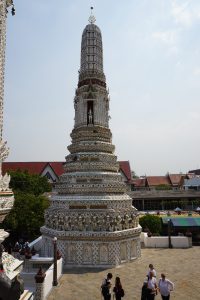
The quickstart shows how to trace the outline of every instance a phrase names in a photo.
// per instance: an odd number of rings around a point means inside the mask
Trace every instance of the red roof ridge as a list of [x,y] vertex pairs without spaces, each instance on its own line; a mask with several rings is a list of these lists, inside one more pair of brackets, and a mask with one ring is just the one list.
[[[42,173],[47,166],[48,165],[49,165],[50,169],[51,167],[58,177],[65,172],[64,171],[63,165],[65,164],[65,161],[36,161],[16,162],[12,161],[14,162],[3,162],[2,165],[2,173],[5,174],[8,170],[12,170],[15,171],[20,169],[21,170],[26,170],[31,174],[42,174]],[[122,171],[128,182],[130,182],[132,178],[130,165],[129,161],[117,161],[119,162],[120,170]]]

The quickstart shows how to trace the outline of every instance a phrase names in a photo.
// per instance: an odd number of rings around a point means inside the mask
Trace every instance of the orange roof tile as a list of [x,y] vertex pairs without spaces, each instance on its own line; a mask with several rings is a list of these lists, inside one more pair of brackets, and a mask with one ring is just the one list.
[[145,187],[146,178],[138,178],[136,179],[132,179],[132,183],[133,183],[135,187]]
[[43,170],[48,163],[46,162],[3,162],[2,165],[2,174],[4,174],[10,170],[15,171],[20,170],[24,171],[28,171],[31,174],[41,174]]
[[148,176],[146,177],[148,185],[151,186],[166,185],[170,185],[170,182],[166,176]]
[[169,178],[171,182],[172,185],[179,185],[180,184],[182,179],[185,175],[181,174],[169,174]]
[[[2,173],[4,174],[10,170],[15,171],[20,170],[24,171],[28,171],[31,174],[42,174],[43,170],[49,165],[53,170],[57,176],[59,176],[64,173],[64,169],[63,166],[64,162],[52,161],[54,162],[3,162],[2,165]],[[121,161],[119,162],[120,168],[126,177],[128,182],[129,181],[131,180],[131,171],[129,161]]]
[[131,170],[129,161],[119,161],[119,165],[122,172],[123,172],[127,179],[127,181],[130,181],[132,177],[131,174]]

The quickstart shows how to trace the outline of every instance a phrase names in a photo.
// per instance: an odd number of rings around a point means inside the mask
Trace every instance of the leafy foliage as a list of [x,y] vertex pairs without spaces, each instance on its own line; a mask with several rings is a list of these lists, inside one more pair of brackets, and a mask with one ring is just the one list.
[[21,192],[33,194],[37,196],[44,193],[44,192],[48,192],[51,191],[51,186],[46,177],[43,177],[36,174],[30,174],[26,171],[23,171],[19,170],[17,171],[10,171],[9,173],[11,176],[10,187],[14,190],[12,191],[16,192],[20,191]]
[[36,196],[34,194],[30,194],[19,192],[15,193],[15,199],[14,206],[9,215],[5,219],[3,224],[4,228],[8,228],[14,233],[15,237],[25,237],[31,239],[37,237],[40,233],[40,228],[44,223],[44,210],[49,206],[49,202],[46,196],[42,196],[44,195]]
[[49,206],[49,202],[48,198],[43,193],[51,191],[51,186],[48,181],[46,177],[42,177],[36,174],[32,175],[25,171],[26,172],[20,171],[10,171],[11,179],[10,186],[13,190],[15,198],[14,205],[9,215],[7,215],[2,225],[3,225],[4,229],[10,229],[11,233],[11,239],[15,240],[21,238],[25,238],[30,240],[36,238],[40,233],[40,228],[44,223],[44,210]]
[[142,217],[139,220],[139,222],[141,226],[143,229],[144,231],[147,228],[150,232],[154,234],[155,233],[159,234],[161,231],[161,220],[159,216],[150,215],[146,215]]
[[157,190],[172,190],[172,187],[166,184],[161,184],[157,186],[154,188]]
[[140,177],[134,172],[136,171],[131,171],[132,178],[136,179]]

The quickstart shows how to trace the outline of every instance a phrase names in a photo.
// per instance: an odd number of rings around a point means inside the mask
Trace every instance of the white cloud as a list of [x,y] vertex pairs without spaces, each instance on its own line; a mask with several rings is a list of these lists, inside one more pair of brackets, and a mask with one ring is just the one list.
[[153,39],[154,39],[160,42],[166,46],[168,47],[168,54],[171,55],[177,55],[179,51],[178,45],[178,30],[169,30],[167,31],[158,31],[153,33],[152,35]]
[[200,19],[200,15],[199,11],[200,7],[198,3],[196,6],[196,3],[191,1],[186,1],[180,0],[182,1],[176,0],[172,0],[172,6],[171,13],[176,23],[187,27],[191,26],[196,20]]
[[200,67],[196,68],[195,68],[193,72],[193,73],[195,76],[199,76],[200,74]]
[[200,113],[195,111],[192,111],[191,113],[190,111],[188,115],[190,120],[193,120],[195,121],[198,120],[196,121],[200,120]]
[[164,43],[170,45],[174,45],[177,39],[177,32],[175,30],[172,30],[168,31],[162,31],[154,32],[152,35],[152,37],[163,42]]

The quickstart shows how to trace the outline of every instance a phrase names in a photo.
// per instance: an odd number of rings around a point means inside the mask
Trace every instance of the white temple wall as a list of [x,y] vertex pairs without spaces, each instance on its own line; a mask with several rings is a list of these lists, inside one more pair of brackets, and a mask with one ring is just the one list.
[[[142,233],[145,247],[150,248],[168,248],[169,246],[169,241],[168,236],[156,236],[148,237],[147,233]],[[184,236],[171,236],[171,241],[173,248],[188,248],[190,247],[189,238]]]
[[[52,264],[48,270],[47,270],[45,274],[46,274],[46,276],[44,282],[44,287],[43,285],[44,291],[44,299],[46,299],[46,298],[50,292],[52,288],[53,276],[53,271],[54,265]],[[59,279],[61,277],[62,273],[62,258],[58,260],[57,261],[57,279]]]
[[[57,242],[57,246],[59,250],[62,254],[63,261],[65,267],[74,266],[79,266],[83,267],[85,266],[90,267],[94,265],[100,267],[107,266],[112,267],[132,260],[140,256],[140,241],[138,238],[132,239],[128,239],[121,241],[112,241],[114,242],[106,241],[71,241],[61,240],[58,238]],[[42,255],[47,256],[52,256],[51,250],[52,248],[52,240],[47,237],[43,238],[43,247]]]

